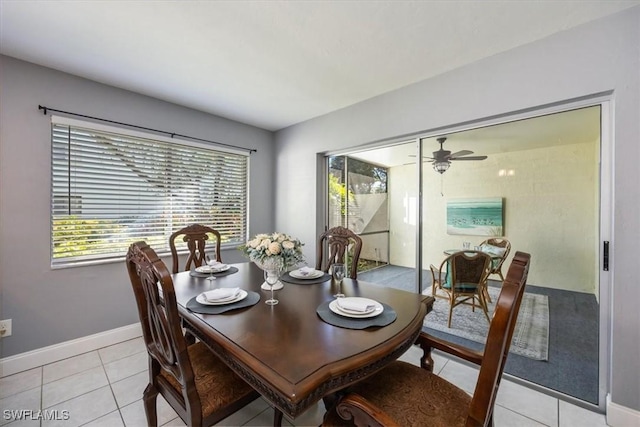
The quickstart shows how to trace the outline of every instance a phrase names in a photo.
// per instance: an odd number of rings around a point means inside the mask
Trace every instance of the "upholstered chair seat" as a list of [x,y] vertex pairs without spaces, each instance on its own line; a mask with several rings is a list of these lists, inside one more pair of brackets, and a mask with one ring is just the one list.
[[[255,390],[243,381],[220,360],[202,343],[198,343],[189,346],[187,350],[193,371],[196,390],[202,405],[202,418],[206,419],[212,414],[232,405],[236,402],[255,399]],[[182,393],[182,387],[174,377],[164,370],[160,370],[160,374],[178,393]]]
[[[385,368],[382,374],[373,376],[350,388],[349,391],[357,394],[367,400],[369,404],[378,408],[395,421],[398,426],[447,427],[464,426],[466,421],[471,400],[471,396],[464,391],[433,373],[414,365],[397,360]],[[326,426],[340,426],[348,424],[334,412],[329,414],[322,425]]]

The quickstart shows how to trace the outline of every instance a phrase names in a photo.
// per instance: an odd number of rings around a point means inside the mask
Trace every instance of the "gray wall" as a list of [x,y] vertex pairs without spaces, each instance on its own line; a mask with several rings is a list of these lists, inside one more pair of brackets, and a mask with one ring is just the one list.
[[[13,335],[0,341],[1,358],[139,322],[124,261],[97,266],[50,270],[50,118],[38,110],[38,105],[79,113],[256,149],[250,160],[251,173],[250,234],[273,230],[273,170],[268,166],[274,164],[273,134],[267,131],[101,84],[4,56],[0,56],[0,313],[2,319],[13,318]],[[222,252],[225,262],[239,262],[245,260],[236,249]]]
[[[306,242],[313,242],[322,223],[322,217],[314,189],[320,188],[317,154],[331,150],[339,150],[425,130],[449,127],[467,122],[613,90],[615,167],[614,171],[615,201],[613,248],[612,294],[610,390],[613,402],[640,411],[640,311],[637,307],[640,296],[637,275],[637,245],[640,240],[640,148],[640,131],[638,123],[640,115],[640,6],[624,12],[553,36],[535,43],[480,61],[470,65],[280,131],[276,133],[278,166],[276,182],[277,186],[276,223],[278,229],[296,236]],[[309,244],[305,248],[308,258],[315,259],[314,246]],[[316,211],[316,218],[299,213]]]

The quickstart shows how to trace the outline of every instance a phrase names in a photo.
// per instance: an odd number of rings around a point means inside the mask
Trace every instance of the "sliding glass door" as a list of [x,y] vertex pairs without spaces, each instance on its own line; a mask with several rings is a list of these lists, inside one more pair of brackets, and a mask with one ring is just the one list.
[[[388,172],[386,167],[346,156],[333,156],[328,159],[329,166],[328,181],[328,227],[343,226],[353,231],[363,239],[363,249],[360,256],[358,271],[363,272],[388,263],[389,255],[388,179]],[[348,256],[347,264],[351,263],[351,256]]]
[[[417,143],[413,142],[346,155],[328,157],[328,200],[327,227],[343,226],[357,233],[363,240],[363,249],[359,260],[358,277],[383,284],[385,280],[390,281],[389,285],[412,291],[417,289],[415,276],[418,216],[417,210],[418,202],[416,156]],[[379,267],[387,266],[383,274]]]
[[[601,142],[601,107],[597,105],[471,129],[422,136],[415,140],[329,157],[329,226],[342,225],[360,233],[365,241],[359,279],[416,292],[428,291],[431,284],[430,264],[439,266],[449,251],[462,248],[467,241],[472,248],[491,238],[508,239],[512,248],[502,267],[505,274],[516,250],[532,253],[533,261],[526,290],[530,317],[523,313],[521,318],[531,335],[521,340],[522,352],[511,351],[505,373],[590,404],[601,405],[606,356],[598,346],[598,339],[606,335],[606,324],[599,325],[600,297],[607,306],[607,274],[599,269],[601,240],[609,240],[608,218],[599,218],[601,203],[607,209],[608,187],[600,188],[601,177],[610,173],[607,152]],[[427,318],[426,328],[431,333],[461,340],[469,331],[461,319],[468,314],[462,307],[455,312],[452,328],[437,329],[431,320],[440,318],[436,309]],[[499,276],[492,275],[489,282],[491,295],[497,295],[501,285]],[[468,338],[465,346],[481,346],[483,342]],[[456,336],[456,327],[463,332]]]

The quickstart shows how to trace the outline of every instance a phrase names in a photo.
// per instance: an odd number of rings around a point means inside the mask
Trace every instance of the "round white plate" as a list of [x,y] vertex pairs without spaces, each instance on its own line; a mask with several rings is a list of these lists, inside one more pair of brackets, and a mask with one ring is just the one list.
[[[195,268],[195,271],[199,273],[203,273],[208,274],[210,273],[212,269],[208,265],[204,265],[199,267]],[[222,272],[227,270],[231,267],[230,266],[225,264],[226,265],[214,268],[213,269],[213,273],[217,273]]]
[[316,270],[306,275],[304,275],[298,270],[294,270],[290,272],[289,271],[289,275],[294,278],[301,279],[313,279],[321,277],[324,273],[322,271]]
[[345,317],[358,318],[368,318],[377,316],[383,312],[384,308],[381,304],[375,301],[371,300],[375,304],[375,308],[371,311],[365,313],[361,312],[347,311],[339,307],[336,300],[332,300],[329,305],[329,309],[334,313]]
[[242,300],[247,297],[248,293],[244,290],[240,289],[238,294],[235,298],[227,300],[212,302],[206,300],[204,294],[200,294],[196,297],[196,301],[201,304],[206,305],[224,305],[234,303]]

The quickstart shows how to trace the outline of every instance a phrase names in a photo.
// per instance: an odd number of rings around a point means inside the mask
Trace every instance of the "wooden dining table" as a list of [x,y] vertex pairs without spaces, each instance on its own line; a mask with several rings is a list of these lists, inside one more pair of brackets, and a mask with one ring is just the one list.
[[[184,327],[203,342],[233,370],[274,406],[290,417],[295,418],[315,403],[337,391],[374,373],[403,354],[414,342],[422,328],[425,315],[430,311],[434,301],[431,297],[352,279],[344,278],[341,289],[345,295],[370,298],[389,306],[397,313],[397,319],[387,326],[362,329],[350,329],[331,325],[320,318],[315,309],[334,298],[338,285],[330,279],[322,283],[310,284],[296,284],[284,283],[284,289],[274,292],[279,304],[270,306],[264,303],[271,293],[260,289],[264,273],[253,263],[232,264],[239,271],[212,281],[183,272],[172,275],[180,315],[184,320]],[[219,314],[196,314],[185,307],[188,301],[202,292],[218,287],[237,287],[260,294],[260,300],[255,305]]]

